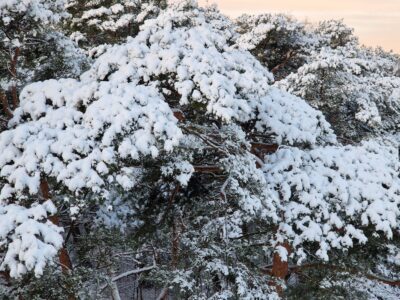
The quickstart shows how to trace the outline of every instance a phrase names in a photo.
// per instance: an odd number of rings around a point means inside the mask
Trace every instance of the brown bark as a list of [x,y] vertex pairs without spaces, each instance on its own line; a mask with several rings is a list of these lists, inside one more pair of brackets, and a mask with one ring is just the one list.
[[185,120],[186,117],[185,117],[184,113],[180,110],[177,110],[173,111],[173,113],[176,119],[181,122]]
[[[279,254],[275,252],[273,256],[272,270],[268,274],[282,281],[286,280],[289,274],[289,265],[288,260],[285,261],[284,262]],[[274,144],[251,143],[251,153],[263,160],[265,155],[275,153],[278,149],[280,145]],[[274,281],[270,284],[275,287],[280,296],[283,292],[282,286]],[[291,250],[290,246],[288,242],[285,242],[278,245],[284,247],[287,251],[288,255],[290,254]],[[257,167],[259,168],[261,167],[257,163]]]
[[[283,261],[279,253],[274,253],[273,260],[273,264],[271,274],[275,277],[280,279],[285,280],[287,276],[289,273],[289,266],[288,261],[289,260]],[[285,243],[278,245],[284,247],[287,251],[289,256],[290,252],[290,248],[289,243],[285,242]]]
[[[283,289],[281,283],[287,280],[288,277],[290,273],[289,270],[289,264],[288,260],[284,261],[282,259],[279,253],[274,253],[274,256],[272,260],[272,266],[271,264],[272,269],[264,270],[265,273],[274,277],[280,281],[280,282],[275,281],[273,280],[268,283],[275,288],[278,294],[278,295],[282,296],[283,292]],[[277,245],[280,246],[285,247],[288,253],[289,256],[290,252],[290,247],[289,243],[286,242],[282,244]]]
[[[268,274],[281,281],[285,281],[289,274],[289,265],[288,260],[283,261],[279,253],[275,252],[273,256],[273,260],[271,272]],[[280,145],[274,144],[252,143],[251,146],[251,152],[255,155],[263,160],[265,155],[275,153],[278,149]],[[282,295],[283,291],[281,284],[279,282],[271,281],[270,284],[275,287],[279,295]],[[289,256],[291,251],[290,246],[288,242],[283,243],[278,245],[284,247],[287,251]]]
[[175,220],[174,220],[172,228],[172,232],[171,251],[171,265],[173,269],[176,269],[178,263],[179,247],[179,234]]
[[[68,273],[69,270],[72,270],[72,264],[69,256],[67,250],[63,247],[62,247],[59,253],[59,262],[61,266],[64,273]],[[40,185],[40,187],[43,198],[47,200],[51,198],[51,196],[48,183],[46,179],[42,179]],[[58,216],[50,216],[49,219],[52,223],[58,226],[60,224]]]
[[[71,269],[72,271],[72,264],[68,253],[66,248],[62,247],[59,251],[59,262],[61,266],[62,271],[64,274],[68,274]],[[47,180],[43,177],[40,184],[41,194],[42,192],[42,197],[47,200],[51,198],[51,195],[49,190],[49,186]],[[58,226],[60,224],[58,216],[50,216],[49,219],[52,223]],[[76,300],[75,296],[71,294],[69,295],[68,296],[68,300]]]
[[196,173],[206,174],[209,173],[219,174],[223,172],[223,170],[221,167],[214,165],[205,165],[203,166],[194,166],[194,169]]
[[258,143],[254,142],[252,143],[251,144],[251,153],[255,155],[261,159],[265,159],[264,158],[265,155],[274,153],[278,150],[279,146],[280,145],[274,144],[270,144]]
[[4,112],[8,119],[10,119],[14,116],[13,115],[9,107],[9,106],[6,95],[4,93],[0,92],[0,100],[2,104]]
[[17,87],[15,84],[14,86],[12,86],[11,91],[13,106],[14,111],[17,108],[19,104],[18,97]]
[[252,144],[251,142],[251,150],[254,151],[263,151],[266,153],[273,153],[277,151],[279,147],[279,145],[275,144],[271,144],[257,143],[253,142]]

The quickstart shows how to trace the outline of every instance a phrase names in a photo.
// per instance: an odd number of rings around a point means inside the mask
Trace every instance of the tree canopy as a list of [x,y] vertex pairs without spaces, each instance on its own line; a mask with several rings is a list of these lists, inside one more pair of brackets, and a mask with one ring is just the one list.
[[7,299],[115,299],[173,299],[290,299],[339,297],[367,299],[397,299],[399,292],[399,261],[400,188],[399,133],[400,81],[397,55],[360,45],[352,30],[341,21],[328,21],[315,25],[305,24],[285,15],[242,16],[234,21],[220,13],[215,6],[200,7],[196,1],[184,0],[166,4],[162,1],[68,1],[32,0],[22,2],[9,0],[0,5],[0,67],[0,89],[4,123],[0,138],[0,276],[0,293]]

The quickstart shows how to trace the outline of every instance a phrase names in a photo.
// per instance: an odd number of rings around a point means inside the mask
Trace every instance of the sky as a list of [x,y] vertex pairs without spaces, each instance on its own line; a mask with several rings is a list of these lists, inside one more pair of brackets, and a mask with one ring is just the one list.
[[199,2],[204,5],[208,2],[210,4],[216,3],[222,12],[232,17],[236,17],[243,13],[248,13],[255,14],[267,12],[281,12],[290,14],[301,20],[307,20],[311,22],[315,22],[328,19],[344,19],[345,23],[355,29],[355,34],[359,37],[360,42],[368,46],[381,46],[387,50],[393,50],[400,54],[400,0],[200,0]]

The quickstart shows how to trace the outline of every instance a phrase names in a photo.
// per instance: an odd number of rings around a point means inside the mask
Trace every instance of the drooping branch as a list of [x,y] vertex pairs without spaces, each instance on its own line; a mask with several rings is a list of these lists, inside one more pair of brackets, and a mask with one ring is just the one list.
[[115,282],[123,278],[136,274],[142,273],[148,271],[149,271],[155,268],[156,266],[155,261],[154,264],[151,266],[137,269],[128,271],[125,272],[112,278],[112,281]]
[[305,270],[310,269],[329,269],[330,271],[341,272],[346,272],[355,275],[361,275],[368,279],[376,281],[392,286],[400,286],[400,279],[392,279],[372,274],[361,271],[355,268],[349,267],[344,267],[335,265],[320,263],[314,263],[310,264],[306,264],[299,266],[289,266],[290,273],[299,273]]
[[[275,144],[269,144],[259,143],[253,142],[255,143],[251,143],[251,153],[254,154],[254,157],[256,161],[258,167],[261,167],[263,164],[263,160],[265,155],[273,153],[277,151],[279,147],[279,145]],[[202,166],[194,166],[195,172],[198,173],[211,173],[218,174],[223,173],[223,169],[219,166],[213,165],[206,165]]]
[[155,268],[156,268],[156,264],[155,259],[152,266],[150,266],[141,268],[128,271],[125,272],[118,275],[114,277],[105,285],[100,288],[100,291],[103,291],[108,285],[110,288],[114,298],[118,299],[119,295],[118,288],[116,282],[119,280],[132,275],[137,274],[138,274],[149,271]]
[[[304,271],[311,269],[326,269],[335,272],[344,272],[349,273],[353,275],[360,275],[368,279],[392,286],[400,286],[400,279],[392,279],[385,277],[364,272],[352,267],[346,267],[329,264],[323,263],[309,263],[311,264],[297,265],[288,265],[288,275],[295,273],[301,273]],[[274,265],[272,263],[271,265],[263,266],[260,270],[266,274],[272,275],[272,269]]]

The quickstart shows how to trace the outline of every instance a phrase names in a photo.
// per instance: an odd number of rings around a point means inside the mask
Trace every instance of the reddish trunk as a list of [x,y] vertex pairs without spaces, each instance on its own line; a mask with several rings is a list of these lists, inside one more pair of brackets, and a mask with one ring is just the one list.
[[[174,216],[173,217],[172,229],[171,238],[171,267],[174,271],[177,267],[179,259],[179,249],[180,235],[176,220]],[[173,190],[169,199],[169,209],[172,210],[173,208],[173,204],[174,200],[180,189],[180,185],[178,184]],[[167,300],[168,298],[168,288],[164,288],[160,295],[157,299],[163,300]]]
[[18,106],[19,103],[18,98],[17,86],[15,84],[11,89],[12,98],[13,102],[13,109],[15,110]]
[[[176,269],[178,263],[179,247],[179,231],[177,227],[177,223],[174,216],[172,227],[171,246],[171,265],[173,269]],[[173,190],[169,200],[169,208],[171,209],[175,198],[178,192],[179,192],[180,187],[181,186],[177,185],[174,190]]]
[[[62,247],[59,252],[59,262],[61,266],[63,274],[68,274],[69,271],[72,270],[72,264],[68,253],[65,247]],[[40,186],[41,191],[43,198],[47,200],[51,198],[51,195],[49,190],[49,186],[47,181],[44,177],[41,181]],[[58,226],[60,224],[58,216],[52,216],[48,218],[52,223]],[[69,295],[67,300],[76,300],[75,296],[73,295]]]
[[[69,256],[67,251],[64,246],[60,251],[59,254],[59,261],[61,265],[62,269],[63,272],[66,273],[70,270],[72,270],[72,264]],[[40,185],[41,191],[43,198],[47,200],[51,198],[51,196],[48,183],[46,179],[42,179]],[[48,218],[52,223],[58,226],[60,225],[58,216],[52,216]]]
[[206,165],[202,166],[194,166],[195,171],[196,173],[205,174],[210,174],[212,173],[219,174],[223,172],[223,170],[220,166],[212,165]]
[[[289,264],[287,260],[283,261],[279,253],[274,253],[273,258],[272,270],[268,273],[277,279],[282,281],[286,280],[289,273]],[[261,159],[264,159],[265,155],[275,153],[279,149],[279,145],[275,144],[269,144],[257,143],[253,142],[251,145],[251,153],[252,153]],[[284,292],[281,285],[271,281],[271,285],[275,287],[277,291],[280,295]],[[277,245],[283,247],[287,250],[288,256],[290,253],[290,246],[288,242]],[[257,168],[260,168],[262,166],[257,165]]]
[[[272,272],[271,273],[273,276],[283,280],[285,280],[287,276],[289,273],[289,265],[287,260],[283,261],[279,253],[274,253],[273,260]],[[289,245],[286,241],[285,243],[278,245],[284,247],[287,251],[289,256],[290,252],[290,247]]]
[[176,118],[181,122],[185,120],[185,116],[183,112],[179,110],[175,110],[173,113],[175,117]]
[[12,118],[13,116],[13,115],[9,107],[9,106],[6,95],[0,92],[0,100],[2,104],[4,112],[8,119]]
[[[289,266],[288,259],[284,262],[279,254],[280,253],[274,253],[273,259],[273,263],[271,273],[272,276],[280,280],[280,281],[284,281],[286,280],[288,275],[289,275]],[[274,285],[279,295],[282,295],[283,291],[281,284],[273,282],[272,285]],[[283,247],[287,250],[288,256],[290,253],[290,247],[289,243],[285,242],[282,244],[277,245]]]
[[279,146],[280,145],[275,144],[271,144],[257,143],[253,142],[252,144],[251,142],[251,152],[256,155],[260,157],[260,158],[264,158],[263,156],[267,154],[274,153],[278,150]]

